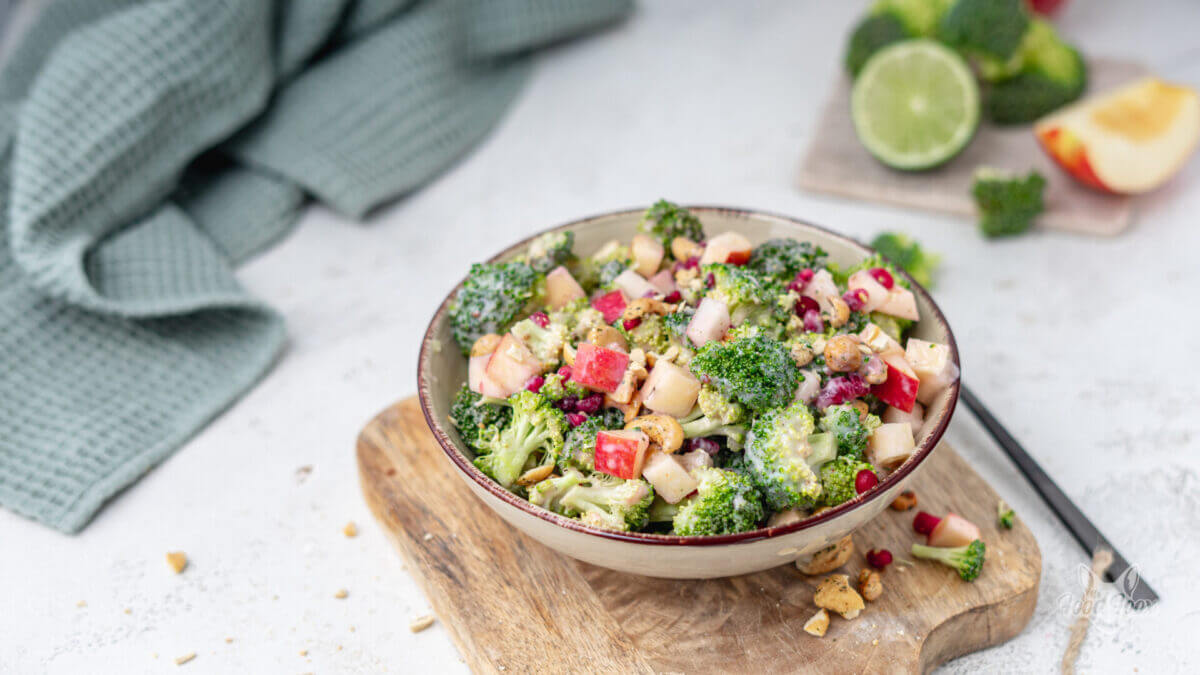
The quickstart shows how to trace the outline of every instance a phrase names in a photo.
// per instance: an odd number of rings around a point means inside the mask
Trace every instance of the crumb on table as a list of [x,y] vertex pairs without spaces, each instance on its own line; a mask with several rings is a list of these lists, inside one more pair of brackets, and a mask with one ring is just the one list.
[[413,620],[410,624],[410,631],[414,633],[420,632],[428,628],[436,621],[432,615],[424,615]]
[[180,551],[166,553],[166,560],[173,571],[177,574],[181,573],[186,567],[188,563],[188,559],[185,553]]

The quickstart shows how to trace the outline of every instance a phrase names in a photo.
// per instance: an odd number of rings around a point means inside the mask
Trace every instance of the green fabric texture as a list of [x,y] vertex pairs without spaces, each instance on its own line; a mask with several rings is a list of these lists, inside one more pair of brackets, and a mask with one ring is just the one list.
[[355,218],[422,185],[463,155],[490,130],[519,91],[536,50],[613,22],[628,14],[632,0],[156,0],[58,0],[40,14],[0,76],[0,505],[64,532],[80,531],[110,498],[172,452],[264,375],[279,356],[286,337],[281,317],[240,288],[234,266],[286,234],[308,196]]

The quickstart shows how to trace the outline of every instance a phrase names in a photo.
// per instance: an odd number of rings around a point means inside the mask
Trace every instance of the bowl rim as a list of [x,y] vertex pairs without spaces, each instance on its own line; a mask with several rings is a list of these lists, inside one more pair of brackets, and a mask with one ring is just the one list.
[[[944,314],[931,295],[904,270],[898,268],[899,273],[909,282],[912,290],[922,296],[932,309],[933,319],[944,328],[951,357],[960,370],[960,376],[949,388],[950,398],[932,433],[901,466],[886,477],[870,492],[797,522],[732,534],[687,536],[608,530],[587,525],[536,506],[510,492],[482,473],[458,447],[432,412],[429,370],[435,342],[434,331],[461,287],[465,277],[451,290],[435,312],[425,332],[418,357],[417,380],[418,400],[427,425],[446,456],[457,469],[494,497],[518,510],[568,530],[608,540],[656,546],[716,546],[759,541],[796,533],[838,518],[883,496],[890,486],[897,485],[918,468],[938,445],[949,424],[957,405],[961,379],[961,364],[954,334]],[[877,251],[852,238],[808,221],[763,210],[711,205],[684,205],[694,213],[717,213],[746,218],[766,217],[787,225],[818,230],[870,256]],[[578,228],[598,220],[640,215],[645,209],[634,208],[610,211],[573,220],[538,231],[506,248],[487,260],[495,262],[526,248],[535,238],[549,232]]]

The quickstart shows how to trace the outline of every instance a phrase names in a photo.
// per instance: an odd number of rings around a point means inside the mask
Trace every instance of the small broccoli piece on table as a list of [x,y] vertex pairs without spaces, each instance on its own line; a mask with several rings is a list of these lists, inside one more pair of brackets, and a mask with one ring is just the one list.
[[1080,97],[1087,86],[1087,68],[1079,52],[1073,47],[1063,42],[1048,22],[1036,18],[1030,25],[1020,49],[1013,60],[1018,66],[1012,76],[1006,78],[1000,77],[984,91],[983,110],[991,121],[1002,124],[1021,124],[1031,122]]
[[685,438],[694,438],[714,436],[725,436],[727,447],[737,450],[743,447],[747,429],[739,423],[745,419],[745,409],[739,404],[732,402],[724,395],[709,385],[703,385],[698,396],[697,406],[690,415],[680,420]]
[[535,484],[529,491],[529,502],[568,517],[576,517],[585,524],[612,530],[627,531],[642,529],[649,521],[649,508],[654,499],[654,491],[648,482],[639,479],[627,480],[605,474],[593,473],[585,474],[577,469],[571,468],[564,471],[562,477],[552,477]]
[[933,276],[940,263],[940,256],[925,250],[920,243],[903,234],[888,232],[883,232],[876,236],[870,245],[886,259],[904,269],[917,282],[928,289],[933,287]]
[[541,395],[522,390],[508,399],[512,412],[511,422],[503,428],[493,425],[481,429],[477,446],[481,453],[474,462],[479,469],[507,488],[511,488],[522,473],[528,469],[555,463],[563,448],[564,436],[568,426],[563,412],[551,406],[550,401]]
[[822,486],[823,498],[824,503],[829,506],[836,506],[852,499],[857,495],[856,484],[856,478],[861,471],[865,470],[874,472],[874,467],[860,458],[848,455],[839,457],[821,466],[819,478]]
[[896,42],[908,39],[912,36],[901,21],[891,13],[867,16],[857,24],[848,41],[843,59],[844,66],[852,78],[857,76],[870,57],[884,47]]
[[573,258],[574,233],[569,231],[563,232],[552,232],[541,235],[533,240],[528,249],[526,256],[529,265],[535,270],[543,274],[558,266],[566,263]]
[[978,577],[982,569],[985,559],[986,548],[982,540],[976,540],[965,546],[950,548],[936,547],[914,544],[911,549],[912,555],[917,558],[932,560],[939,562],[955,570],[964,581],[973,581]]
[[464,353],[468,353],[476,339],[488,333],[503,333],[518,317],[535,309],[542,294],[543,276],[521,261],[506,263],[480,263],[474,264],[450,308],[450,317],[453,337]]
[[997,508],[999,526],[1005,529],[1012,529],[1014,525],[1015,513],[1013,509],[1002,500],[999,500]]
[[558,459],[558,467],[564,471],[572,467],[589,471],[594,470],[594,459],[596,438],[598,431],[624,428],[624,414],[615,408],[604,408],[587,418],[582,424],[569,430],[565,435],[563,449]]
[[824,250],[810,242],[803,242],[788,238],[769,239],[753,249],[751,257],[747,264],[748,268],[760,275],[786,283],[792,281],[802,269],[820,267],[827,255]]
[[765,336],[759,335],[725,342],[711,341],[700,349],[690,362],[690,369],[701,381],[709,384],[729,400],[741,404],[751,411],[756,412],[784,405],[791,401],[800,381],[800,372],[787,347],[781,341]]
[[1030,17],[1023,0],[956,0],[942,19],[939,29],[939,36],[944,42],[969,54],[984,56],[1006,61],[1016,53],[1030,24]]
[[674,533],[683,536],[714,535],[736,533],[754,529],[766,515],[760,495],[754,484],[748,477],[731,471],[710,467],[699,468],[693,475],[700,481],[696,494],[679,503],[673,522]]
[[683,237],[698,243],[705,239],[703,227],[699,219],[688,210],[668,201],[660,199],[646,211],[638,225],[638,230],[659,240],[664,247],[668,260],[671,256],[671,242],[677,237]]
[[748,437],[745,452],[745,463],[763,494],[767,505],[776,512],[795,507],[810,508],[821,498],[822,488],[816,473],[822,465],[834,458],[836,445],[830,443],[814,445],[809,442],[815,426],[812,414],[803,402],[795,402],[787,406],[768,410],[754,420]]
[[848,405],[835,405],[825,409],[819,422],[821,430],[832,434],[836,444],[838,455],[861,459],[864,455],[868,439],[881,422],[878,416],[869,413],[864,421],[858,410]]
[[508,406],[483,403],[481,395],[471,390],[464,384],[457,394],[451,406],[450,417],[451,421],[458,430],[463,442],[473,449],[478,449],[478,444],[481,433],[487,427],[503,428],[511,418],[512,410]]
[[1011,236],[1022,233],[1030,228],[1035,218],[1044,209],[1043,194],[1047,182],[1038,172],[1032,171],[1023,177],[996,169],[982,167],[975,172],[972,194],[980,214],[980,230],[987,237]]

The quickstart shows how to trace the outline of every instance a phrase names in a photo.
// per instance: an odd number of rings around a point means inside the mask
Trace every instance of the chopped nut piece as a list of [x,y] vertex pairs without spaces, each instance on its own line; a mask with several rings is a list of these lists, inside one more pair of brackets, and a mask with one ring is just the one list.
[[830,306],[830,325],[835,328],[839,328],[848,322],[850,315],[850,309],[848,305],[841,297],[831,296],[828,298]]
[[87,605],[86,601],[82,600],[81,600],[76,603],[76,607],[81,608],[85,608]]
[[131,608],[126,608],[122,611],[127,615],[130,615],[132,612]]
[[175,665],[182,665],[192,660],[196,657],[196,653],[191,651],[190,653],[180,656],[174,659]]
[[234,638],[232,637],[227,637],[223,640],[227,643],[232,643],[234,640]]
[[830,618],[826,609],[822,608],[815,614],[804,624],[803,629],[806,632],[817,637],[823,637],[826,633],[830,622]]
[[858,589],[863,598],[868,601],[873,601],[880,597],[883,590],[880,575],[875,571],[868,569],[862,569],[858,576]]
[[355,522],[348,522],[343,529],[343,533],[345,537],[351,538],[356,536],[358,532]]
[[432,615],[424,615],[413,620],[410,624],[410,631],[414,633],[420,632],[428,628],[436,621]]
[[552,473],[555,466],[552,462],[531,469],[520,476],[517,480],[517,484],[523,486],[530,486],[546,478]]
[[591,329],[587,337],[587,342],[600,347],[615,349],[624,352],[628,352],[628,345],[624,336],[616,329],[609,325],[595,327]]
[[298,652],[300,656],[307,656],[308,652],[308,650],[301,650]]
[[801,342],[797,342],[792,345],[790,350],[791,355],[797,366],[802,367],[811,363],[814,358],[814,353],[809,347]]
[[906,511],[916,506],[918,502],[916,494],[911,490],[905,490],[899,494],[889,507],[893,510],[900,511]]
[[177,574],[181,573],[186,568],[188,561],[186,554],[180,551],[168,552],[166,555],[166,560],[173,571]]
[[621,316],[622,321],[627,321],[640,318],[647,314],[665,315],[671,312],[671,306],[661,300],[653,298],[637,298],[629,303],[626,307]]
[[814,602],[817,606],[836,612],[846,619],[855,619],[865,606],[863,599],[850,585],[848,576],[844,574],[833,574],[825,578],[818,587],[814,597]]
[[334,593],[334,597],[338,599],[345,599],[348,595],[348,591],[345,589],[340,589]]
[[802,573],[809,575],[816,575],[828,573],[842,566],[851,556],[854,550],[853,540],[849,534],[839,541],[814,553],[809,561],[803,562],[797,559],[796,566]]
[[670,248],[674,258],[679,261],[685,261],[693,257],[698,257],[702,255],[704,248],[697,243],[685,237],[675,237],[670,243]]

